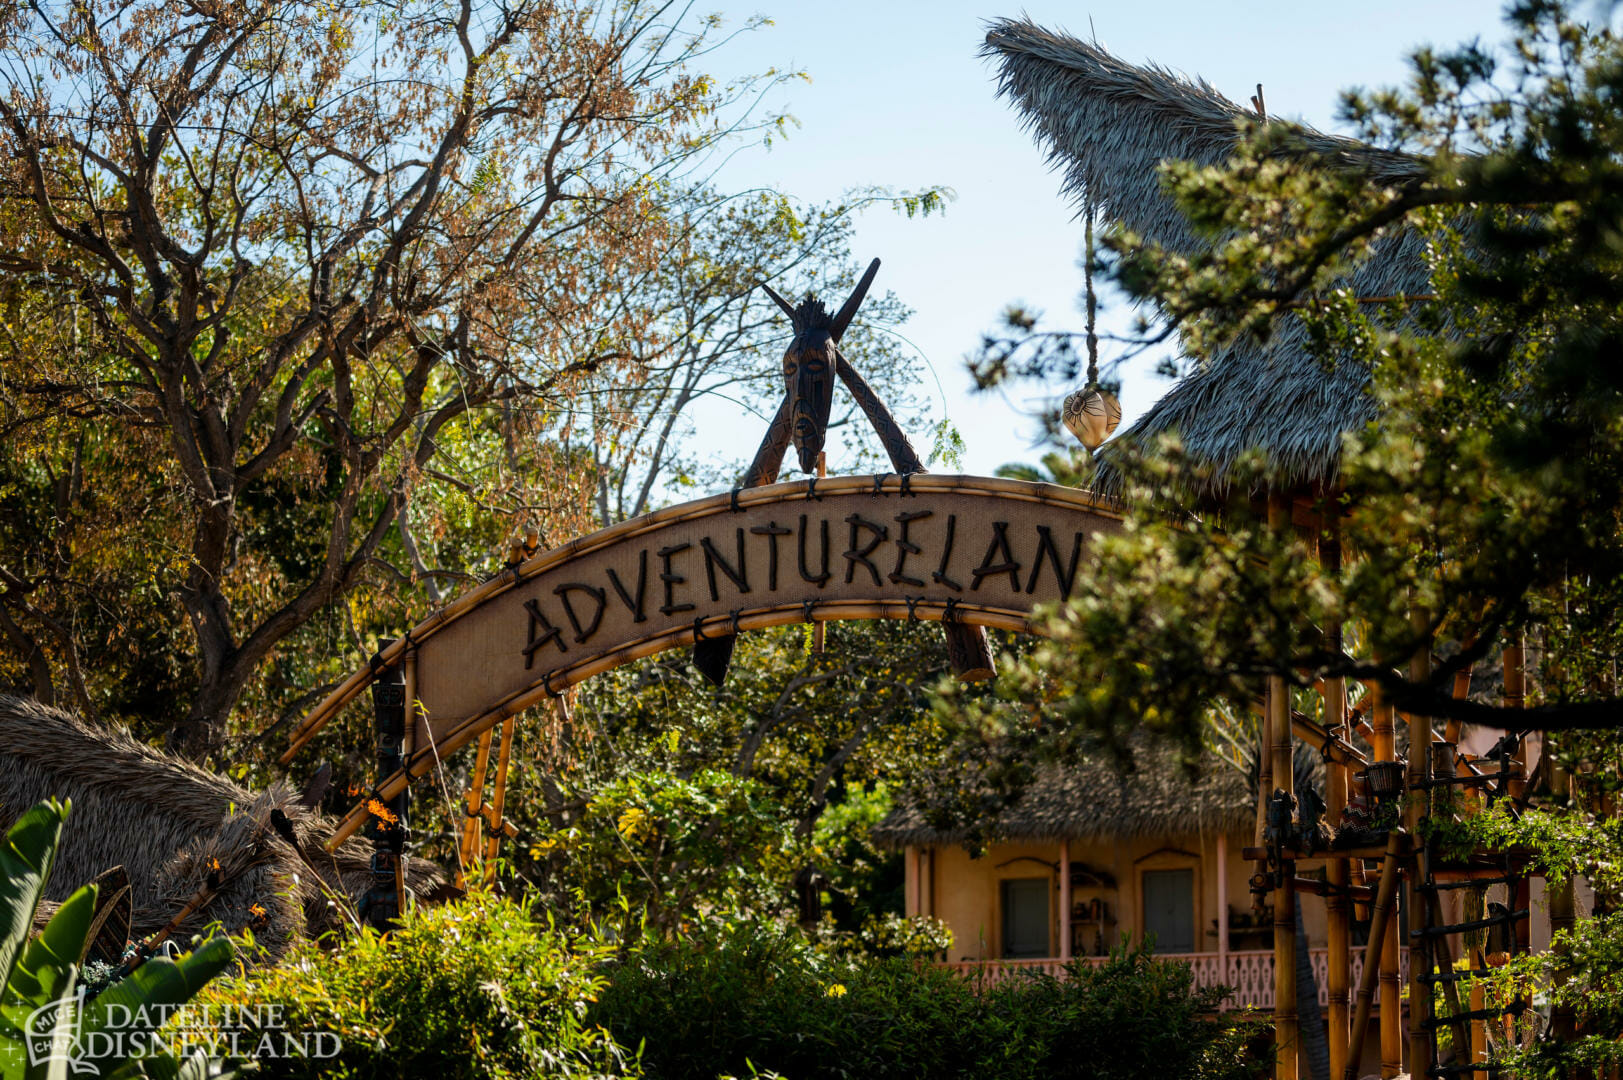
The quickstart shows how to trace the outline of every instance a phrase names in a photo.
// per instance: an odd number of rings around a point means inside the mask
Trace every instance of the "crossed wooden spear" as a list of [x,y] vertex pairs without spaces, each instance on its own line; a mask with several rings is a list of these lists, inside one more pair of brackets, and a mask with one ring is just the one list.
[[[792,305],[764,282],[760,286],[791,320],[795,334],[783,358],[785,394],[741,486],[765,486],[776,481],[788,445],[794,444],[802,471],[814,474],[818,455],[823,449],[832,406],[836,376],[843,382],[874,428],[898,474],[915,474],[927,471],[886,405],[839,349],[839,343],[876,276],[881,261],[875,257],[840,311],[831,317],[822,301],[809,296],[798,306]],[[990,678],[994,671],[989,641],[982,627],[953,622],[944,624],[949,658],[958,677],[967,681]],[[694,644],[693,661],[696,668],[717,687],[724,683],[736,640],[731,634],[701,639]]]

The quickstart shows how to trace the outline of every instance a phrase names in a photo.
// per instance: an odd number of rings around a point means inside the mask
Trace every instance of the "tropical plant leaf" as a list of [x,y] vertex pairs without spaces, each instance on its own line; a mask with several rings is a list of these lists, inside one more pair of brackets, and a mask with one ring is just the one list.
[[43,895],[64,821],[71,805],[53,801],[38,804],[24,813],[7,833],[0,851],[0,986],[8,982],[31,929],[34,914]]
[[[168,1009],[186,1003],[211,979],[227,967],[235,955],[230,939],[219,935],[203,942],[196,950],[174,961],[159,956],[148,960],[127,977],[112,986],[87,1005],[80,1019],[80,1041],[94,1047],[99,1041],[86,1039],[94,1033],[116,1030],[120,1038],[100,1041],[112,1048],[128,1048],[161,1026]],[[79,1060],[93,1063],[99,1076],[113,1076],[124,1064],[122,1052],[105,1056],[86,1055]],[[154,1061],[149,1067],[164,1068]]]
[[13,969],[5,990],[18,1002],[37,1008],[71,995],[76,980],[78,956],[88,935],[95,910],[97,887],[89,884],[74,893],[52,917],[43,931],[29,943],[20,960]]

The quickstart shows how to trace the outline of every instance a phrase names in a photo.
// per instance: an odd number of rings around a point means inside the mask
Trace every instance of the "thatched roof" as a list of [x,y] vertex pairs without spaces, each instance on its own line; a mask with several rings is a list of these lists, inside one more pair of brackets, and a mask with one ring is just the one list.
[[[116,729],[91,726],[68,714],[27,699],[0,695],[0,831],[10,827],[21,813],[46,798],[71,799],[72,805],[47,891],[47,898],[58,902],[111,866],[124,865],[132,885],[132,933],[139,938],[164,926],[200,888],[217,864],[227,879],[215,900],[183,924],[175,939],[182,943],[215,920],[233,932],[256,920],[255,904],[267,913],[254,938],[276,956],[293,938],[334,928],[336,920],[309,869],[313,865],[329,888],[356,901],[370,887],[369,849],[355,840],[328,857],[321,846],[335,824],[302,805],[297,793],[278,783],[262,793],[245,788],[184,760],[161,753]],[[436,884],[439,871],[430,863],[414,859],[408,863],[411,886],[424,893]],[[281,809],[292,823],[303,857],[267,826],[271,808]]]
[[[1159,66],[1129,65],[1090,43],[1011,18],[991,25],[983,52],[997,62],[1000,93],[1009,96],[1063,177],[1063,190],[1080,208],[1090,198],[1107,220],[1120,221],[1144,237],[1187,252],[1204,244],[1161,188],[1156,166],[1168,159],[1215,165],[1229,157],[1238,142],[1237,122],[1249,113],[1202,80],[1191,80]],[[1196,462],[1213,467],[1219,478],[1195,494],[1220,494],[1226,469],[1244,452],[1260,446],[1268,456],[1272,483],[1287,487],[1333,480],[1342,434],[1374,418],[1374,405],[1365,392],[1368,374],[1360,365],[1341,364],[1331,373],[1306,353],[1304,328],[1293,318],[1285,318],[1268,341],[1231,348],[1182,380],[1117,439],[1146,439],[1176,430]],[[1361,296],[1412,293],[1428,288],[1420,237],[1402,232],[1379,239],[1370,258],[1352,273],[1351,283]],[[1415,179],[1423,171],[1416,159],[1296,125],[1293,140],[1302,154],[1364,173],[1374,185]],[[1119,494],[1121,479],[1106,450],[1095,486],[1106,494]]]
[[[1135,838],[1249,832],[1254,825],[1256,809],[1252,786],[1238,770],[1214,759],[1204,763],[1194,780],[1170,751],[1143,746],[1134,750],[1135,769],[1130,773],[1103,757],[1072,767],[1044,766],[1017,802],[1002,810],[994,822],[984,824],[984,835],[993,841],[1014,842]],[[872,832],[877,842],[889,846],[956,843],[969,836],[969,824],[951,830],[932,827],[917,801],[903,800]]]

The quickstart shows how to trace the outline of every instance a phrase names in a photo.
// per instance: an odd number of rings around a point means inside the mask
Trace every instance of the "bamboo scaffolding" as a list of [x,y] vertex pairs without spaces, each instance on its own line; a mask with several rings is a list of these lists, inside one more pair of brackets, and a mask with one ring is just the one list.
[[[1279,876],[1274,889],[1274,943],[1276,1080],[1297,1080],[1298,1068],[1299,1034],[1296,1001],[1296,921],[1294,883],[1294,864],[1282,860],[1277,868]],[[1275,675],[1267,679],[1266,731],[1270,753],[1273,790],[1289,796],[1294,795],[1293,743],[1290,703],[1284,677]],[[1274,494],[1269,497],[1268,523],[1271,530],[1281,534],[1290,527],[1290,503],[1285,496]]]
[[1340,1075],[1341,1080],[1356,1080],[1377,980],[1381,983],[1382,1057],[1386,1057],[1386,1014],[1400,1011],[1395,982],[1388,988],[1385,976],[1386,954],[1395,950],[1387,930],[1396,924],[1389,918],[1398,880],[1398,860],[1406,838],[1400,830],[1393,830],[1389,837],[1372,908],[1369,935],[1365,950],[1365,959],[1357,995],[1357,1003],[1347,1060]]

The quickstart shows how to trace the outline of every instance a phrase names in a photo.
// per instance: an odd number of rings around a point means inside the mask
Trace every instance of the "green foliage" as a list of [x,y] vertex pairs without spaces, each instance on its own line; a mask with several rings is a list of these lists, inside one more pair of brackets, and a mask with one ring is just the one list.
[[[827,879],[820,896],[832,932],[856,935],[870,919],[903,912],[901,855],[874,846],[869,831],[889,811],[889,792],[905,781],[953,762],[953,737],[929,707],[928,693],[949,668],[939,627],[897,622],[826,623],[826,649],[814,652],[808,626],[742,635],[724,688],[703,682],[679,653],[605,673],[582,685],[573,728],[552,732],[522,725],[508,793],[508,814],[522,830],[514,870],[539,886],[555,910],[572,912],[584,897],[594,918],[641,928],[646,904],[650,927],[661,933],[698,911],[715,916],[768,918],[796,911],[795,876],[808,865]],[[620,830],[622,815],[636,809],[624,824],[641,838],[631,843]]]
[[[303,942],[277,966],[259,969],[241,978],[217,982],[198,1000],[201,1005],[240,1009],[238,1015],[258,1018],[254,1006],[278,1005],[285,1030],[331,1032],[341,1039],[342,1051],[334,1058],[285,1057],[264,1062],[267,1076],[360,1078],[409,1076],[453,1080],[506,1077],[599,1077],[639,1075],[637,1067],[585,1013],[605,985],[600,966],[611,948],[597,939],[570,938],[533,918],[519,903],[478,892],[456,903],[408,912],[400,929],[383,938],[368,930],[327,947]],[[252,1044],[256,1032],[250,1028],[240,1041]],[[226,1016],[218,1007],[209,1015]]]
[[1437,838],[1441,854],[1461,859],[1474,850],[1524,849],[1530,861],[1530,870],[1546,878],[1553,889],[1581,874],[1602,897],[1614,901],[1623,898],[1623,820],[1611,815],[1599,818],[1578,808],[1534,808],[1515,813],[1507,803],[1501,801],[1492,811],[1473,814],[1449,821],[1434,818],[1425,825],[1429,834]]
[[[1511,1075],[1539,1080],[1595,1075],[1591,1070],[1623,1064],[1623,914],[1612,912],[1578,922],[1573,929],[1556,933],[1547,952],[1519,955],[1483,982],[1489,1004],[1507,1008],[1517,999],[1533,995],[1536,1011],[1517,1020],[1514,1041],[1494,1036],[1493,1058],[1506,1066]],[[1579,1026],[1577,1039],[1557,1040],[1542,1023],[1552,1010],[1569,1009]]]
[[623,928],[633,931],[642,919],[663,931],[705,914],[779,910],[787,897],[796,843],[782,810],[763,783],[715,769],[702,769],[685,778],[661,772],[637,772],[611,781],[593,795],[584,811],[561,828],[539,830],[529,850],[532,858],[546,861],[554,887],[577,896],[596,912],[612,912],[619,906],[633,915]]
[[745,1075],[768,1070],[801,1080],[854,1077],[991,1077],[1185,1078],[1254,1076],[1264,1062],[1246,1051],[1249,1024],[1205,1016],[1224,992],[1194,989],[1186,965],[1158,962],[1142,951],[1120,952],[1102,967],[1075,966],[1066,981],[1047,977],[1019,978],[982,990],[946,969],[905,959],[851,959],[820,952],[794,933],[755,924],[705,927],[690,938],[648,944],[622,960],[591,1015],[626,1045],[642,1044],[647,1075],[662,1080],[708,1080],[722,1073]]
[[[9,830],[0,851],[0,1076],[25,1078],[65,1076],[70,1064],[75,1076],[117,1077],[204,1077],[209,1062],[199,1053],[178,1058],[163,1051],[154,1036],[165,1013],[189,1001],[233,960],[233,948],[228,938],[216,936],[177,960],[154,957],[89,1001],[79,996],[79,958],[89,938],[97,894],[96,886],[83,886],[61,905],[38,935],[29,940],[33,919],[47,884],[69,805],[52,801],[31,807]],[[49,1033],[51,1053],[36,1063],[42,1016],[55,1019]]]

